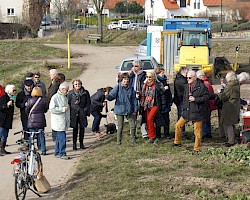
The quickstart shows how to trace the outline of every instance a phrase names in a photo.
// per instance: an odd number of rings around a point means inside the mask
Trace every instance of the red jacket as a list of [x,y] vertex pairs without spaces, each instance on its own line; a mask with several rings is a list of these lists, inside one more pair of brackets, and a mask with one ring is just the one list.
[[[207,77],[204,79],[204,83],[207,88],[211,94],[214,94],[214,91],[212,86]],[[217,106],[214,105],[214,100],[210,100],[209,103],[210,107],[210,111],[215,110],[219,109],[217,107]]]
[[5,93],[5,92],[4,88],[0,85],[0,97],[4,95]]

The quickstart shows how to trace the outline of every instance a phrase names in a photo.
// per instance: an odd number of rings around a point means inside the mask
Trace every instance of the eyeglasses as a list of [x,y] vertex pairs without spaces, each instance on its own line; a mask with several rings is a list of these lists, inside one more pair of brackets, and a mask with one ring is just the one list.
[[150,76],[146,76],[146,78],[153,78]]
[[13,92],[16,92],[16,90],[13,90]]
[[194,77],[187,77],[187,79],[192,79]]
[[33,78],[41,78],[38,76],[39,77],[36,76]]
[[136,67],[140,67],[137,65],[133,66]]

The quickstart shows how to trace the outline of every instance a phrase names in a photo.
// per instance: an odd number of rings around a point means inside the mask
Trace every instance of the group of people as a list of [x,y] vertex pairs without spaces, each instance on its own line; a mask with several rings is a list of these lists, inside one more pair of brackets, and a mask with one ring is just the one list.
[[[185,130],[185,124],[190,121],[194,124],[194,128],[195,142],[192,151],[199,151],[202,139],[207,137],[211,137],[211,110],[218,110],[219,116],[219,124],[220,136],[225,137],[229,140],[225,145],[229,147],[235,144],[235,124],[239,123],[240,101],[240,85],[246,82],[249,78],[249,74],[243,73],[237,76],[233,71],[226,74],[226,84],[222,83],[223,89],[217,94],[215,94],[212,86],[202,70],[196,72],[185,68],[181,68],[174,81],[174,93],[173,98],[166,74],[163,67],[159,67],[153,71],[144,72],[142,68],[142,64],[140,60],[134,60],[132,70],[128,73],[123,73],[118,83],[114,88],[110,87],[100,88],[91,97],[88,91],[84,88],[80,79],[74,79],[72,82],[72,88],[69,92],[69,85],[65,80],[65,76],[61,74],[54,68],[49,71],[51,82],[47,90],[45,85],[40,79],[40,72],[28,73],[19,93],[17,95],[15,85],[8,85],[4,88],[0,85],[0,156],[11,153],[5,150],[9,131],[12,127],[13,116],[14,112],[14,103],[20,110],[23,131],[34,131],[39,132],[37,138],[38,148],[42,150],[42,155],[46,155],[46,142],[44,134],[44,129],[46,125],[45,113],[49,110],[51,114],[51,118],[52,138],[55,143],[55,149],[54,156],[58,158],[69,159],[66,153],[66,131],[69,127],[73,128],[73,150],[77,150],[77,139],[79,134],[79,143],[81,149],[86,149],[83,142],[85,133],[85,129],[88,125],[87,116],[93,115],[94,119],[92,125],[92,133],[100,136],[100,123],[103,116],[102,111],[108,101],[115,100],[114,113],[116,116],[118,124],[117,137],[117,144],[122,145],[122,134],[125,118],[128,120],[130,127],[131,143],[136,144],[138,139],[137,132],[137,126],[138,116],[141,116],[141,129],[142,137],[147,140],[152,144],[158,141],[162,138],[170,139],[170,119],[169,115],[173,102],[177,106],[178,120],[175,126],[175,134],[173,146],[181,146],[182,141],[182,137],[187,137]],[[24,139],[29,141],[29,135],[25,132]]]

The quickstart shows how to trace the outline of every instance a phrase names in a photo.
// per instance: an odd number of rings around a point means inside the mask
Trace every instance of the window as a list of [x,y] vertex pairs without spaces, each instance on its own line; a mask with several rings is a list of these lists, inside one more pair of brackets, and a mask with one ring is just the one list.
[[187,3],[186,4],[186,0],[180,0],[180,7],[186,7]]
[[196,0],[194,2],[194,9],[196,9]]
[[200,9],[200,0],[198,0],[197,5],[197,9]]
[[7,16],[14,16],[16,14],[14,12],[14,8],[7,8]]

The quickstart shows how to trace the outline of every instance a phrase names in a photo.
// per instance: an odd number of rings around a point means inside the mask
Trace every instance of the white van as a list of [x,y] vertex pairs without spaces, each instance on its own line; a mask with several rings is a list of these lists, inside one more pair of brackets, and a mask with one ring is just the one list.
[[129,20],[119,20],[118,22],[117,29],[120,30],[128,30],[131,23],[131,21]]

